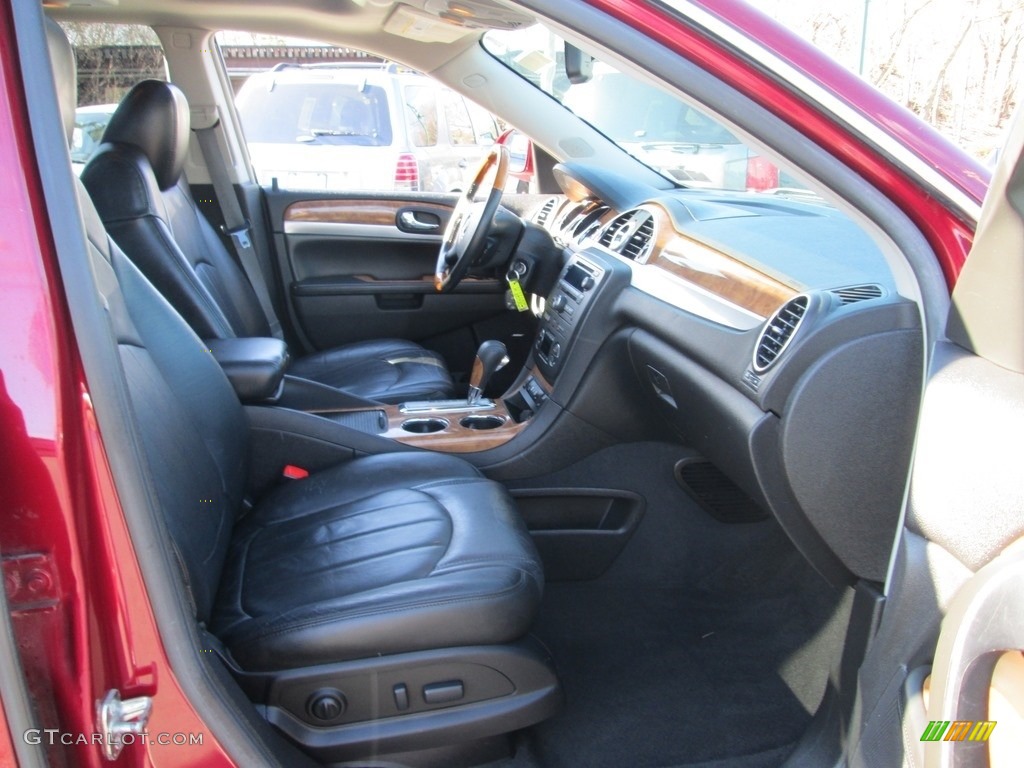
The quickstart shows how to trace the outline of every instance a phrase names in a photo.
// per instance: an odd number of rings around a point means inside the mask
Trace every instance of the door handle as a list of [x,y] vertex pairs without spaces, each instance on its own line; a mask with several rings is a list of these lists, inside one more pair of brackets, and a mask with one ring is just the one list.
[[418,219],[415,212],[406,210],[402,212],[399,217],[399,221],[402,227],[408,230],[423,232],[437,231],[440,227],[440,223],[423,222]]

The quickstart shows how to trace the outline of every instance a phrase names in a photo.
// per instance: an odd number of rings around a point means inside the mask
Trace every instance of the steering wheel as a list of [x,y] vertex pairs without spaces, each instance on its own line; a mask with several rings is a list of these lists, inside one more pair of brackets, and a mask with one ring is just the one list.
[[[472,264],[479,260],[485,248],[488,232],[496,214],[507,178],[510,156],[508,148],[502,145],[495,145],[483,161],[472,182],[460,197],[445,230],[435,269],[434,284],[438,292],[450,292],[465,276]],[[483,185],[493,167],[494,176],[488,185]],[[476,200],[479,192],[481,199]]]

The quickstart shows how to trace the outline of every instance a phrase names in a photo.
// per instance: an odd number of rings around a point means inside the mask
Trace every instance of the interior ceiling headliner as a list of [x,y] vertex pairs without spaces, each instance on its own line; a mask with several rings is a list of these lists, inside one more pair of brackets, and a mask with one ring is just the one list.
[[[423,43],[383,31],[383,26],[397,3],[392,0],[85,0],[93,5],[80,5],[81,0],[44,0],[43,4],[49,14],[58,20],[137,23],[153,26],[170,26],[216,30],[228,29],[306,38],[365,50],[428,72],[440,67],[478,39],[483,32],[478,28],[466,28],[466,35],[452,44]],[[427,7],[434,11],[444,0],[404,0],[403,4],[422,11]],[[468,0],[467,4],[480,8],[491,6],[505,9],[506,5],[490,0]],[[435,15],[439,24],[445,23]],[[457,6],[460,0],[451,0]]]

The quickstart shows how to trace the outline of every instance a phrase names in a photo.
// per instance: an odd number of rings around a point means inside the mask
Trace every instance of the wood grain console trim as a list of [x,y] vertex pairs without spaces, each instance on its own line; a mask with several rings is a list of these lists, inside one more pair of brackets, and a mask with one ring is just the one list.
[[437,203],[364,199],[299,201],[288,206],[284,214],[284,222],[296,222],[390,226],[395,226],[399,211],[408,208],[435,213],[443,220],[451,214],[451,208]]
[[[388,429],[379,436],[409,445],[445,453],[469,453],[488,450],[503,445],[520,433],[527,423],[518,423],[513,420],[503,401],[497,399],[495,409],[469,412],[424,411],[413,414],[401,413],[398,405],[385,405],[372,409],[384,411],[388,421]],[[416,420],[438,418],[447,422],[448,426],[442,431],[422,434],[405,431],[401,425],[410,420]],[[492,429],[480,430],[463,427],[459,421],[468,415],[495,416],[503,419],[503,425]]]
[[801,292],[799,287],[758,269],[726,253],[676,231],[666,210],[656,205],[646,205],[642,208],[653,215],[657,240],[645,264],[656,267],[762,317],[767,317],[786,301]]

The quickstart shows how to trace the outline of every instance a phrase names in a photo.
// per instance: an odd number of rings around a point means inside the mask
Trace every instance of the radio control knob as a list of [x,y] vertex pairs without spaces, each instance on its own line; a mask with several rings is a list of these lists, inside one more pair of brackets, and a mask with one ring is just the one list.
[[567,302],[566,298],[564,294],[558,293],[553,299],[551,303],[551,308],[557,312],[561,312],[565,309]]
[[581,281],[581,287],[583,291],[588,291],[592,289],[595,285],[595,279],[591,276],[585,276]]

